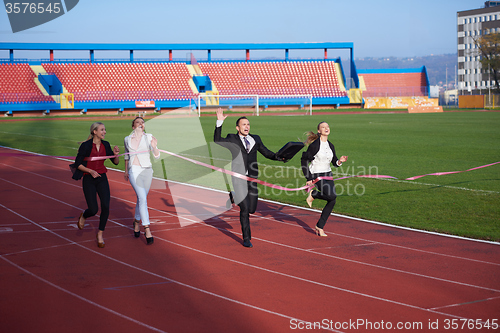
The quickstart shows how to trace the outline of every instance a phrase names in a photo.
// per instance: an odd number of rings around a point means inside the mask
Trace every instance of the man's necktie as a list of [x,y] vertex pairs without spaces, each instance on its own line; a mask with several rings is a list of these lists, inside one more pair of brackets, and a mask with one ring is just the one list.
[[248,138],[244,137],[244,141],[246,146],[246,150],[248,154],[250,150],[250,142],[246,139]]

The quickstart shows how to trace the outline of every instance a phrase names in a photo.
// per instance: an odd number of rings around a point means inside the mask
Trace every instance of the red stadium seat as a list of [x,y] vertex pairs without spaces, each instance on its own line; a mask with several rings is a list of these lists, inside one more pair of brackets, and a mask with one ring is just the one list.
[[[182,63],[88,63],[74,64],[44,63],[43,66],[47,72],[55,73],[65,88],[75,94],[75,101],[91,101],[184,99],[196,97],[188,83],[191,77],[186,65]],[[221,94],[259,94],[263,95],[298,94],[312,94],[316,96],[327,97],[346,96],[345,90],[341,92],[334,61],[311,62],[306,60],[298,62],[234,62],[198,63],[201,71],[209,76]],[[43,96],[34,82],[35,76],[29,65],[18,64],[16,65],[0,65],[0,75],[12,83],[0,87],[0,94],[19,94],[15,95],[3,96],[3,100],[13,101],[26,99],[40,101],[52,101],[51,97]],[[21,93],[35,94],[30,97]]]
[[367,89],[363,94],[364,97],[401,97],[426,96],[426,80],[424,71],[419,73],[370,73],[366,73],[359,75],[363,77]]
[[28,64],[0,64],[0,77],[2,77],[2,83],[0,86],[0,103],[19,103],[42,102],[53,102],[54,100],[49,96],[44,96],[34,81],[36,75]]
[[218,88],[221,94],[250,94],[254,93],[275,95],[282,94],[308,94],[313,92],[312,88],[333,88],[331,89],[326,89],[318,96],[327,97],[334,97],[338,94],[346,97],[346,93],[340,91],[340,85],[337,79],[335,67],[333,62],[293,62],[289,63],[275,62],[253,62],[251,63],[199,63],[200,68],[204,74],[208,74]]

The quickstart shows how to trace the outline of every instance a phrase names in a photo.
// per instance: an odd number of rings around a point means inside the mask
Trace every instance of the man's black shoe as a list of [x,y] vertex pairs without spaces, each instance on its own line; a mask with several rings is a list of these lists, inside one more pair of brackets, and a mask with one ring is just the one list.
[[245,247],[252,248],[253,246],[251,242],[249,241],[251,240],[244,240],[243,245]]

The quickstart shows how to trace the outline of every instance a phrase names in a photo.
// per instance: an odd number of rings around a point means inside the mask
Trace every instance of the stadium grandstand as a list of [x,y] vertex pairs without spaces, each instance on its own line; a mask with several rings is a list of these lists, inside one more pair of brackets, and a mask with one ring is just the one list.
[[438,104],[438,99],[432,91],[429,82],[426,68],[424,66],[419,68],[393,69],[361,69],[357,71],[359,78],[359,87],[363,94],[365,108],[407,108],[411,111],[417,112],[416,107],[421,111],[425,111],[429,112],[429,107],[434,111],[442,111]]
[[414,69],[364,70],[358,70],[359,79],[360,79],[364,97],[395,97],[402,96],[407,97],[418,96],[425,97],[429,94],[428,90],[429,84],[427,76],[426,67]]
[[[0,58],[0,111],[9,116],[22,111],[41,111],[45,114],[71,109],[85,114],[88,110],[114,110],[120,113],[127,109],[152,109],[156,111],[186,107],[196,108],[220,105],[230,107],[239,103],[263,109],[286,105],[304,107],[308,103],[317,107],[361,107],[364,102],[363,98],[384,97],[416,97],[427,98],[429,84],[425,67],[419,69],[374,71],[357,71],[353,58],[353,43],[205,44],[114,44],[0,43],[0,51],[6,55]],[[290,50],[320,50],[324,56],[320,59],[290,59]],[[252,59],[249,54],[256,50],[276,50],[284,55],[282,59]],[[215,51],[238,51],[245,55],[245,59],[213,60],[211,53]],[[125,51],[130,56],[120,59],[96,59],[95,51]],[[159,51],[169,56],[165,59],[134,59],[134,54],[144,51]],[[29,50],[42,52],[50,56],[46,59],[29,59],[15,58],[16,53]],[[85,59],[55,59],[54,50],[61,54],[68,52],[85,52],[89,56]],[[345,59],[328,57],[329,49],[347,53]],[[173,51],[189,53],[187,59],[173,59]],[[196,60],[192,51],[204,52],[207,56]],[[261,104],[248,101],[260,96]]]

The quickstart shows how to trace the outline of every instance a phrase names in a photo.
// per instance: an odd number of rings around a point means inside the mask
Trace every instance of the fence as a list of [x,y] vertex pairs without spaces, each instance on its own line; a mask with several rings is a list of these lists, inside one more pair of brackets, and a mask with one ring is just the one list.
[[475,109],[494,108],[498,108],[500,105],[500,95],[493,95],[487,94],[489,95],[464,95],[458,96],[458,102],[459,100],[458,107],[461,108],[471,108]]

